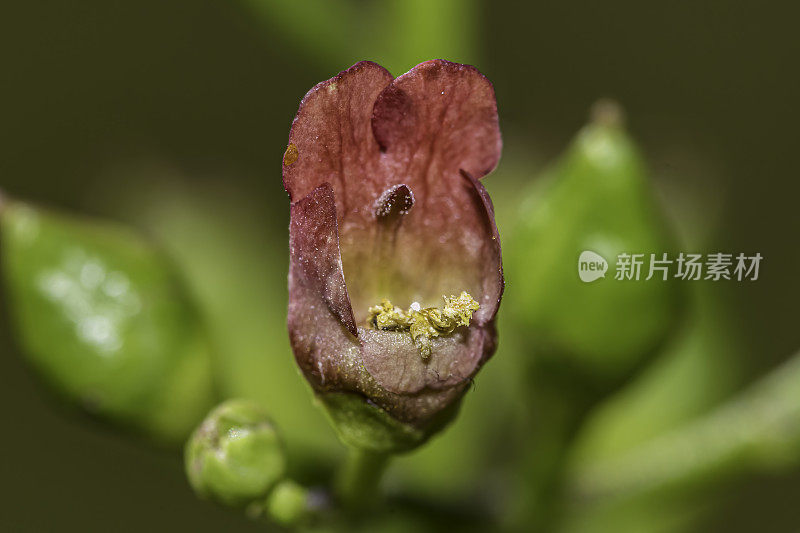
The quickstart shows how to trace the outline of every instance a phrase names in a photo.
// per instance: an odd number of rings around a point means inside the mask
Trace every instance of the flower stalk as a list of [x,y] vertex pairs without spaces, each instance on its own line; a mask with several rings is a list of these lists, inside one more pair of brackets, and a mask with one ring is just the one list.
[[347,458],[341,469],[336,485],[336,494],[345,511],[351,513],[376,503],[379,483],[389,463],[391,455],[386,453],[370,451],[349,446]]

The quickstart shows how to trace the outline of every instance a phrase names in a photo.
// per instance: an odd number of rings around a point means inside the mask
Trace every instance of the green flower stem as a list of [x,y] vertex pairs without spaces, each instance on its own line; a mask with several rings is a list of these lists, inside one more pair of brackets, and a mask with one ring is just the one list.
[[654,439],[619,457],[576,467],[569,477],[570,492],[583,498],[618,497],[672,488],[677,489],[735,476],[794,467],[800,463],[800,352],[785,363],[718,408],[692,422]]
[[[272,33],[279,35],[310,58],[327,66],[350,64],[363,59],[376,60],[397,75],[419,62],[436,57],[441,57],[460,62],[478,63],[475,44],[478,40],[479,4],[476,0],[391,0],[384,2],[359,2],[351,0],[302,0],[291,2],[276,2],[272,0],[243,0]],[[374,31],[365,33],[357,31],[362,26],[372,27]],[[369,57],[364,56],[365,50],[369,51]]]
[[337,480],[336,493],[344,508],[350,511],[363,508],[374,503],[378,492],[377,488],[381,478],[388,464],[390,455],[357,448],[350,446],[348,455]]
[[552,531],[554,523],[558,521],[563,491],[563,482],[568,454],[578,431],[595,401],[595,397],[582,394],[566,394],[568,390],[577,390],[559,381],[550,384],[544,379],[538,379],[529,403],[534,406],[530,419],[533,432],[529,440],[531,444],[523,461],[521,483],[516,500],[509,516],[512,528],[535,532]]

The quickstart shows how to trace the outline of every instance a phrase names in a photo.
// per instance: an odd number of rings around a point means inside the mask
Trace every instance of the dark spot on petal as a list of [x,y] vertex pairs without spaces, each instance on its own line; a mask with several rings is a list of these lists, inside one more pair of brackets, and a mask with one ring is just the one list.
[[407,136],[414,128],[415,117],[412,107],[412,101],[408,94],[391,84],[377,98],[373,108],[372,125],[373,133],[381,151],[385,153],[397,139]]
[[299,156],[299,152],[295,144],[289,144],[287,148],[283,157],[283,163],[285,166],[289,166],[296,162]]
[[389,188],[383,192],[376,202],[375,207],[376,216],[383,219],[397,215],[406,215],[414,205],[414,197],[410,188],[404,184],[400,184]]

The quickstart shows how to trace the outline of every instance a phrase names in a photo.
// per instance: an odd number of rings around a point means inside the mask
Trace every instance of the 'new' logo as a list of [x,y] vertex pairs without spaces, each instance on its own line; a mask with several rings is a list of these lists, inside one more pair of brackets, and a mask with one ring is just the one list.
[[581,252],[578,262],[578,274],[582,282],[591,282],[604,277],[608,267],[607,261],[601,255],[589,250]]

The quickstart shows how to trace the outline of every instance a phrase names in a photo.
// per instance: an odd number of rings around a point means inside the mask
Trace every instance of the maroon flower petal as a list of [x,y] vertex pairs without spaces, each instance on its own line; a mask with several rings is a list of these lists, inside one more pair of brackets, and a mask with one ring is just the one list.
[[[381,278],[352,289],[351,296],[357,321],[362,317],[364,307],[378,298],[387,297],[401,306],[417,300],[424,306],[440,306],[442,296],[467,290],[486,307],[478,313],[482,323],[494,316],[502,286],[502,276],[499,266],[499,250],[486,250],[483,244],[497,237],[492,215],[487,226],[486,207],[475,201],[474,185],[465,184],[461,171],[480,178],[495,167],[500,156],[501,142],[494,91],[489,81],[473,67],[436,60],[423,63],[396,79],[378,96],[373,109],[373,131],[383,153],[381,157],[387,186],[402,182],[414,193],[415,205],[399,226],[387,231],[369,234],[347,225],[343,237],[343,259],[346,278],[352,273],[362,280],[375,280],[370,265],[378,262]],[[495,270],[489,283],[483,275],[490,270]],[[382,250],[377,258],[375,250]]]
[[372,132],[372,110],[376,98],[392,81],[393,77],[387,70],[373,62],[362,61],[334,77],[317,85],[308,92],[301,102],[290,132],[289,143],[283,166],[283,183],[292,200],[303,198],[323,182],[329,182],[336,192],[337,209],[340,220],[352,210],[368,210],[383,189],[383,179],[378,179],[379,184],[373,184],[382,173],[379,167],[380,150]]
[[482,362],[488,345],[487,332],[481,328],[461,328],[449,336],[433,339],[433,348],[430,360],[424,361],[409,335],[361,328],[360,332],[362,344],[362,356],[364,367],[379,384],[388,391],[399,394],[415,394],[425,389],[440,390],[455,386],[472,377]]
[[332,186],[328,183],[323,183],[304,198],[292,204],[290,208],[290,298],[289,319],[291,323],[296,316],[312,312],[319,314],[317,310],[322,302],[354,336],[358,334],[342,270],[334,193]]
[[[439,306],[441,296],[468,291],[481,303],[496,299],[496,290],[485,294],[483,273],[497,262],[492,254],[485,256],[483,243],[497,232],[485,226],[486,211],[459,174],[462,169],[479,178],[493,168],[499,159],[501,145],[494,92],[490,83],[475,68],[439,60],[423,63],[393,81],[386,70],[372,62],[361,62],[311,90],[302,102],[290,134],[290,143],[284,161],[284,184],[293,199],[304,196],[319,184],[327,181],[334,187],[345,280],[354,280],[349,293],[356,322],[364,320],[368,308],[386,297],[404,307],[417,300],[423,305]],[[376,201],[405,183],[406,196],[414,197],[414,205],[407,213],[377,224]]]
[[[494,91],[490,82],[473,67],[440,60],[424,62],[396,79],[378,96],[374,106],[372,121],[373,131],[383,153],[381,159],[388,184],[403,183],[414,193],[415,204],[392,239],[392,250],[390,259],[381,258],[382,264],[392,265],[394,283],[363,284],[351,293],[356,317],[360,317],[364,302],[376,299],[374,285],[380,286],[383,295],[404,306],[416,300],[424,306],[439,306],[442,296],[468,291],[486,308],[478,312],[482,323],[494,316],[502,280],[499,264],[499,250],[487,250],[486,243],[497,242],[492,213],[487,225],[487,212],[480,193],[476,197],[473,184],[464,182],[461,171],[479,178],[492,170],[498,162],[502,146]],[[365,249],[357,245],[342,249],[346,277],[358,264],[360,279],[370,278],[363,266],[375,247]],[[344,242],[370,242],[369,236],[343,237]],[[483,274],[494,269],[489,282]]]
[[484,247],[482,266],[483,270],[482,276],[483,288],[481,292],[480,308],[473,317],[474,322],[479,325],[483,325],[493,320],[497,312],[504,289],[501,249],[499,234],[495,221],[494,208],[490,197],[482,183],[463,170],[462,175],[472,186],[475,194],[480,200],[483,211],[483,218],[484,230],[491,235],[491,239],[483,241]]
[[498,122],[497,109],[493,86],[475,67],[442,60],[432,60],[420,64],[396,79],[378,97],[374,106],[372,123],[375,136],[391,169],[390,174],[397,176],[406,175],[411,188],[426,192],[431,196],[446,193],[462,169],[479,178],[493,170],[499,161],[502,145]]

